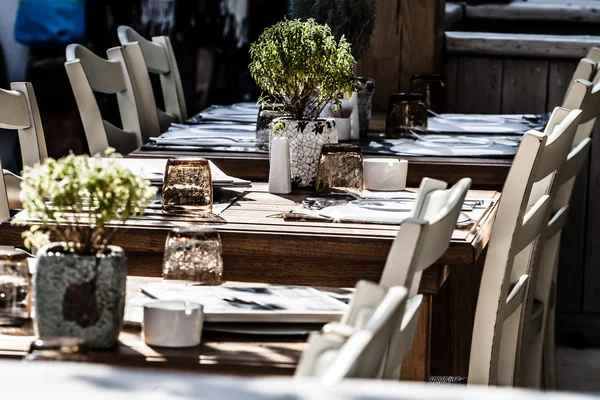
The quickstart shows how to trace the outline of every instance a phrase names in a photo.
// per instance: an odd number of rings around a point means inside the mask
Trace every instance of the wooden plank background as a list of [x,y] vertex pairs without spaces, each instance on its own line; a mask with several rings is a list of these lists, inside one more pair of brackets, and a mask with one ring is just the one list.
[[373,98],[373,112],[385,112],[390,94],[408,90],[410,83],[410,79],[413,73],[438,73],[442,72],[443,37],[444,29],[445,0],[377,0],[377,21],[369,49],[357,64],[356,70],[358,76],[370,77],[375,79],[375,90]]

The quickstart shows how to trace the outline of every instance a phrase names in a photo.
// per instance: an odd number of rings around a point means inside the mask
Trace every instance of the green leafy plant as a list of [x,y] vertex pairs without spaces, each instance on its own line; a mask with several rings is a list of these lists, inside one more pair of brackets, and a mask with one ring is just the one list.
[[[107,159],[92,158],[86,155],[79,156],[72,154],[58,160],[49,158],[41,164],[24,168],[21,195],[24,210],[32,217],[40,220],[40,224],[31,226],[29,230],[23,233],[26,246],[38,248],[50,241],[51,234],[68,245],[66,251],[84,254],[98,254],[103,253],[119,231],[108,224],[119,220],[123,222],[133,215],[143,213],[149,201],[154,199],[156,188],[152,187],[149,181],[141,178],[119,165],[115,160],[119,155],[111,148],[106,154]],[[22,224],[18,219],[13,223]]]
[[327,25],[318,25],[313,19],[304,22],[297,20],[284,20],[265,30],[256,42],[252,44],[250,49],[251,61],[249,67],[251,74],[261,89],[265,92],[258,101],[263,104],[282,103],[281,110],[284,116],[297,120],[316,120],[324,107],[330,102],[338,106],[343,93],[355,85],[354,70],[355,61],[348,43],[343,37],[336,41]]
[[312,18],[318,23],[329,25],[335,38],[339,40],[343,35],[352,47],[352,54],[358,61],[370,46],[370,40],[374,30],[376,19],[376,0],[292,0],[292,14],[294,18],[298,18],[305,20]]

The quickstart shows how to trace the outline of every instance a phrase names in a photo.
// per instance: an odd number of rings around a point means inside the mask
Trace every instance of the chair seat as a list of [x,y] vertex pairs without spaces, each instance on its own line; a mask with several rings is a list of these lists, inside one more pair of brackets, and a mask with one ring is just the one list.
[[465,377],[449,376],[431,376],[429,382],[430,384],[437,385],[466,385],[467,383],[467,378]]

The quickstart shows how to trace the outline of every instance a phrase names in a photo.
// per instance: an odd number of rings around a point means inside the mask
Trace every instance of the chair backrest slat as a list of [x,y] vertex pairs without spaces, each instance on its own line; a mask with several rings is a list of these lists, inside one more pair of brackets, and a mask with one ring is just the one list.
[[169,63],[167,53],[162,45],[147,40],[133,29],[126,26],[118,26],[118,35],[120,43],[124,46],[137,41],[143,54],[147,69],[151,72],[158,74],[167,74],[171,72],[171,68]]
[[21,129],[31,127],[31,122],[26,99],[22,93],[15,91],[11,91],[0,89],[0,127],[11,129]]
[[127,89],[126,79],[123,72],[123,68],[120,62],[112,60],[106,60],[99,57],[81,45],[69,45],[66,50],[66,57],[67,61],[76,60],[80,61],[85,71],[87,79],[92,90],[104,93],[113,94],[119,93]]

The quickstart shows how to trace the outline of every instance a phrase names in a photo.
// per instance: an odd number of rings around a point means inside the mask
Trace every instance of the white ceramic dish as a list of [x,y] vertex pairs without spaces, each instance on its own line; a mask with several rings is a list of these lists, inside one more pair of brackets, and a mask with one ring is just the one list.
[[193,347],[201,344],[201,336],[204,319],[203,306],[199,304],[181,301],[154,301],[144,305],[143,322],[143,336],[145,343],[156,346],[167,347]]
[[400,191],[405,189],[408,169],[408,161],[389,158],[368,158],[363,160],[364,180],[364,188],[370,190],[393,191]]

